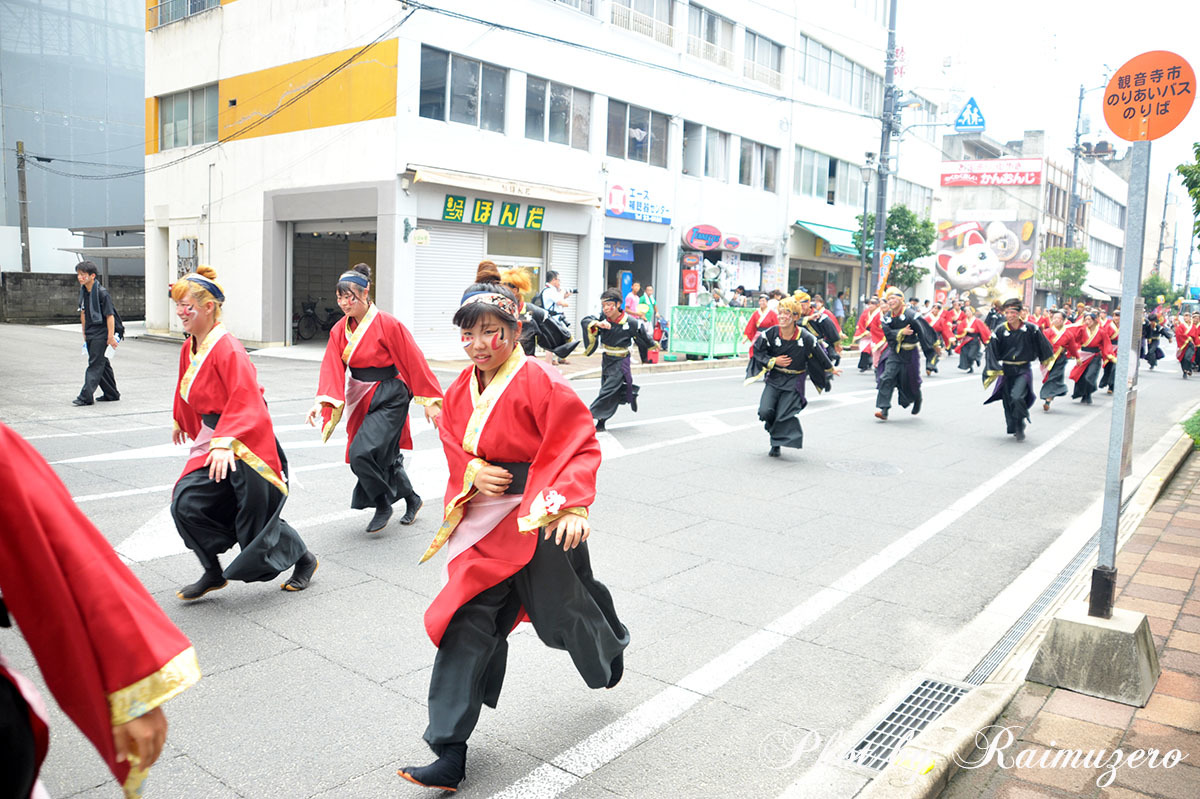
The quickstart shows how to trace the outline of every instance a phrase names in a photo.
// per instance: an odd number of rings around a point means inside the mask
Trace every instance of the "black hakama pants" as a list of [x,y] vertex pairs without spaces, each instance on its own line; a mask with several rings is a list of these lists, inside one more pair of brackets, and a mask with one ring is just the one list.
[[869,352],[861,352],[857,367],[860,372],[864,372],[871,368],[873,363],[872,356]]
[[889,351],[884,364],[877,394],[876,407],[885,410],[891,407],[892,390],[896,390],[898,403],[903,409],[921,398],[920,351],[915,348],[910,350]]
[[629,644],[629,632],[618,619],[609,590],[593,576],[586,542],[567,552],[539,529],[537,546],[530,562],[514,575],[475,596],[454,614],[442,637],[431,675],[428,702],[429,724],[423,737],[438,754],[442,744],[465,742],[474,730],[483,704],[496,708],[506,671],[507,639],[523,607],[541,641],[552,649],[566,650],[589,688],[605,688],[612,677],[613,662]]
[[1195,369],[1194,359],[1195,347],[1190,340],[1185,346],[1180,364],[1183,374],[1188,375],[1192,374]]
[[764,386],[758,410],[758,416],[770,436],[770,446],[778,447],[803,448],[803,432],[797,415],[807,404],[805,396],[805,376],[800,375],[795,385],[781,388],[769,383]]
[[1144,357],[1151,369],[1157,365],[1158,361],[1162,359],[1164,355],[1160,346],[1158,338],[1150,338],[1145,341],[1145,352]]
[[606,353],[602,359],[602,374],[599,394],[589,407],[592,417],[598,421],[605,421],[613,416],[621,404],[630,404],[636,410],[635,405],[639,388],[632,382],[631,361],[629,355],[614,357]]
[[1074,389],[1071,395],[1072,399],[1081,399],[1086,404],[1090,404],[1092,395],[1097,389],[1099,376],[1101,372],[1101,356],[1097,353],[1087,365],[1080,379],[1076,380]]
[[358,479],[352,494],[351,507],[355,509],[376,508],[385,503],[390,505],[415,493],[403,466],[403,456],[399,448],[402,432],[408,417],[412,393],[401,379],[388,379],[378,383],[363,421],[349,447],[349,461],[351,470]]
[[0,797],[27,797],[31,794],[35,780],[34,766],[36,755],[34,735],[30,722],[30,710],[22,695],[15,685],[7,679],[0,677]]
[[964,342],[959,354],[960,355],[958,369],[966,371],[972,369],[981,363],[981,353],[982,349],[980,339],[976,337],[972,337]]
[[[238,544],[240,552],[223,571],[225,579],[253,582],[271,580],[296,563],[307,551],[307,547],[294,528],[280,517],[286,496],[248,464],[239,459],[236,471],[230,471],[225,479],[218,483],[209,477],[207,466],[183,475],[174,488],[171,511],[177,530],[185,543],[197,556],[206,571],[221,572],[218,556]],[[281,463],[286,474],[287,464],[280,448]]]
[[1014,365],[1004,364],[1002,374],[998,377],[992,394],[983,404],[987,404],[1000,400],[1003,407],[1008,434],[1014,434],[1023,431],[1030,419],[1029,411],[1036,399],[1033,389],[1032,371],[1029,365]]
[[1068,389],[1066,382],[1066,367],[1069,359],[1064,354],[1060,354],[1042,382],[1039,394],[1040,399],[1044,401],[1057,397],[1067,395]]
[[1116,362],[1110,361],[1103,366],[1100,379],[1098,383],[1098,389],[1108,388],[1110,391],[1116,388],[1114,378],[1115,376]]

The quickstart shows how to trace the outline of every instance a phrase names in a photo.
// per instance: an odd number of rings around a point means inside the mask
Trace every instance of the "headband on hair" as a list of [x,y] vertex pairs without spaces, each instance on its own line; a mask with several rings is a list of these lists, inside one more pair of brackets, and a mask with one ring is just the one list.
[[338,283],[347,282],[357,285],[364,289],[369,288],[369,282],[367,278],[360,273],[355,271],[348,271],[339,276]]
[[225,301],[225,295],[216,283],[198,274],[193,273],[185,276],[183,279],[201,286],[211,293],[216,301],[221,302]]
[[517,317],[518,311],[516,303],[510,298],[497,293],[489,292],[474,292],[465,294],[460,307],[464,307],[471,304],[479,303],[492,305],[513,317]]
[[893,295],[898,296],[903,300],[903,292],[898,288],[893,286],[888,288],[884,293],[885,298]]
[[793,298],[798,302],[806,302],[811,301],[810,295],[805,292],[797,290],[793,294]]

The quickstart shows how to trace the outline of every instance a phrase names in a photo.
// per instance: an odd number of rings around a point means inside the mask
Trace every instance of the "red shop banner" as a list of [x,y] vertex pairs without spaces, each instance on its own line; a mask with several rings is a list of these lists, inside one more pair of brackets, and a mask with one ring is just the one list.
[[964,161],[951,161],[941,162],[941,186],[1024,186],[1040,185],[1042,181],[1042,159],[1037,158],[1029,159],[987,159]]

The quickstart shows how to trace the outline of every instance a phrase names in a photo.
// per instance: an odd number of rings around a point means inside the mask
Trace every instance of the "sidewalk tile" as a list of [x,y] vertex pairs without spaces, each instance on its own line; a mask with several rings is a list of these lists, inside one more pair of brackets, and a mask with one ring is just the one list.
[[1168,799],[1195,799],[1200,785],[1200,768],[1188,765],[1186,761],[1167,768],[1162,767],[1150,768],[1143,763],[1134,768],[1119,768],[1114,784],[1139,790]]
[[1157,509],[1157,505],[1156,504],[1156,509],[1147,512],[1144,518],[1147,519],[1153,519],[1170,520],[1174,514]]
[[1164,529],[1164,533],[1169,535],[1195,539],[1200,539],[1200,528],[1192,527],[1183,527],[1176,525],[1172,522],[1167,524]]
[[1023,763],[1028,759],[1031,765],[1027,768],[1014,766],[1005,772],[1016,779],[1035,783],[1041,786],[1052,788],[1067,792],[1075,796],[1083,796],[1094,790],[1095,782],[1100,770],[1097,768],[1043,767],[1039,765],[1044,755],[1047,763],[1053,763],[1058,751],[1048,751],[1045,747],[1033,744],[1025,744],[1011,756]]
[[1126,728],[1132,719],[1134,708],[1123,704],[1078,693],[1063,689],[1059,689],[1053,694],[1044,707],[1045,712],[1082,720],[1107,727]]
[[1141,565],[1149,554],[1143,555],[1138,553],[1128,552],[1124,550],[1116,556],[1114,564],[1118,571],[1125,571],[1134,572]]
[[1173,670],[1194,674],[1200,674],[1200,654],[1169,648],[1162,651],[1159,656],[1160,664],[1164,669],[1169,668]]
[[1197,543],[1185,544],[1166,542],[1160,540],[1153,545],[1153,551],[1176,554],[1194,558],[1200,557],[1200,548]]
[[1188,632],[1200,634],[1200,616],[1196,616],[1183,614],[1178,617],[1176,621],[1176,628]]
[[1118,744],[1124,734],[1126,722],[1119,727],[1103,726],[1076,718],[1058,715],[1044,709],[1022,735],[1022,740],[1039,744],[1056,749],[1112,749]]
[[1025,686],[1034,685],[1027,682],[1017,693],[1003,712],[1001,718],[1006,725],[1012,724],[1027,725],[1043,708],[1047,701],[1046,696],[1030,693]]
[[1142,564],[1138,571],[1177,577],[1189,580],[1195,579],[1197,572],[1196,568],[1155,560],[1149,560]]
[[1061,799],[1062,794],[1019,779],[1009,779],[999,784],[995,790],[988,794],[989,799]]
[[1194,519],[1183,517],[1177,512],[1175,516],[1169,524],[1168,529],[1171,527],[1200,529],[1200,519]]
[[1200,616],[1200,601],[1196,600],[1190,600],[1185,602],[1182,608],[1183,613],[1191,615]]
[[1164,531],[1159,538],[1159,541],[1164,543],[1181,544],[1187,546],[1195,546],[1200,545],[1200,536],[1181,535]]
[[1185,601],[1187,595],[1185,591],[1143,584],[1133,581],[1122,591],[1124,596],[1180,605]]
[[1196,512],[1188,510],[1181,509],[1175,512],[1175,517],[1189,519],[1200,520],[1200,512]]
[[1121,745],[1123,750],[1142,749],[1146,750],[1157,749],[1162,756],[1172,749],[1178,749],[1188,756],[1188,762],[1200,757],[1200,734],[1191,733],[1172,727],[1162,725],[1143,719],[1137,719],[1130,727]]
[[1136,711],[1136,717],[1187,730],[1200,731],[1200,703],[1177,698],[1157,693],[1153,693],[1145,708]]
[[1164,670],[1161,675],[1154,690],[1167,695],[1200,703],[1200,678],[1171,670]]
[[1177,628],[1171,635],[1168,641],[1168,646],[1174,648],[1196,653],[1200,653],[1200,634],[1192,633]]
[[1109,787],[1102,790],[1099,795],[1099,799],[1155,799],[1147,794],[1121,787]]
[[1134,574],[1132,578],[1133,582],[1177,590],[1186,592],[1190,590],[1192,582],[1186,578],[1174,577],[1140,571]]
[[1139,532],[1143,530],[1155,534],[1160,533],[1169,523],[1169,519],[1159,518],[1150,519],[1145,517],[1139,524],[1138,528]]
[[1144,555],[1150,551],[1156,542],[1144,543],[1136,542],[1131,539],[1121,548],[1121,552],[1140,555]]
[[1141,612],[1147,615],[1174,621],[1179,612],[1179,606],[1175,605],[1132,597],[1128,598],[1122,596],[1116,604],[1123,609]]
[[1154,561],[1189,567],[1195,569],[1200,567],[1200,557],[1196,557],[1167,552],[1163,552],[1156,549],[1146,555],[1146,561]]
[[1173,628],[1173,624],[1170,620],[1147,616],[1147,618],[1152,634],[1156,639],[1161,638],[1164,642],[1171,633]]

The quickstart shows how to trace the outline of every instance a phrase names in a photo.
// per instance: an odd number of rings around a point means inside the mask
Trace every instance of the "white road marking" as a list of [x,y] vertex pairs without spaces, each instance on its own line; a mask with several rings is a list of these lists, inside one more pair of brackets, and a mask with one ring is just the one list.
[[698,702],[750,668],[797,633],[841,603],[968,512],[1100,415],[1100,409],[1084,416],[858,566],[827,587],[664,690],[495,795],[507,799],[524,799],[531,796],[552,798],[575,786],[578,782],[677,719]]
[[697,432],[717,435],[732,430],[732,426],[712,415],[706,414],[701,414],[687,419],[688,424],[694,428]]

